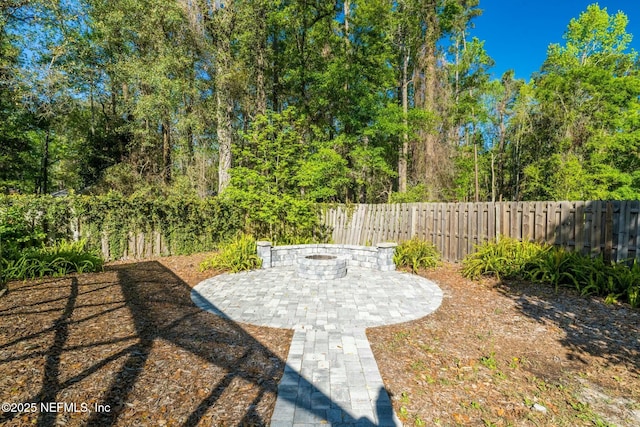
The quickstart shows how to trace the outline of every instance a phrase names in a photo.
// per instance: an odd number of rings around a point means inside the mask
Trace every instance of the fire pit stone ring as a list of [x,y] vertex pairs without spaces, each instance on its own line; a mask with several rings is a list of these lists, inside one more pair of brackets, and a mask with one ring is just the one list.
[[297,257],[296,262],[296,273],[298,277],[315,280],[331,280],[341,278],[345,276],[347,272],[347,259],[343,257],[324,254],[313,254],[315,255],[301,256]]

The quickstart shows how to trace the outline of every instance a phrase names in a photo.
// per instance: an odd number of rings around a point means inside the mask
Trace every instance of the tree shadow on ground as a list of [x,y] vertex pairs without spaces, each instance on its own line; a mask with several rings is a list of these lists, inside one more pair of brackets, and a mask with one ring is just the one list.
[[605,304],[601,299],[582,297],[571,290],[560,288],[556,294],[552,286],[512,280],[502,280],[498,286],[502,293],[514,301],[523,314],[542,324],[551,324],[562,330],[565,336],[559,341],[567,350],[567,356],[569,360],[585,363],[580,357],[581,354],[589,354],[605,360],[607,364],[625,366],[631,373],[640,374],[640,311],[622,305],[614,306]]
[[[22,316],[54,316],[51,324],[41,322],[39,330],[29,330],[16,339],[0,341],[0,365],[44,357],[40,387],[26,402],[63,402],[70,388],[92,381],[94,375],[116,362],[120,363],[99,391],[98,404],[110,410],[92,412],[81,425],[111,426],[124,423],[122,418],[127,410],[139,402],[141,383],[148,380],[149,371],[162,364],[155,353],[162,342],[170,343],[175,352],[184,352],[218,368],[207,393],[191,396],[193,403],[181,418],[180,426],[194,426],[207,419],[216,419],[211,410],[221,405],[232,425],[269,425],[270,410],[264,410],[267,394],[273,399],[286,362],[248,332],[246,328],[231,320],[203,311],[191,302],[191,287],[159,262],[148,261],[108,267],[114,281],[106,282],[100,274],[93,276],[94,283],[79,283],[79,276],[63,280],[69,285],[63,290],[42,292],[42,299],[21,305],[19,299],[0,311],[0,316],[9,318],[15,310]],[[131,324],[128,333],[110,334],[110,327],[118,329],[104,317],[117,313]],[[87,356],[84,366],[70,374],[65,364],[71,352],[84,352]],[[34,423],[40,426],[56,426],[63,414],[55,412],[39,412]],[[85,340],[76,338],[80,327],[102,327],[102,332]],[[297,402],[298,406],[321,419],[326,415],[325,409],[312,407],[311,402]],[[95,299],[97,291],[115,296],[113,301],[86,303],[87,295],[92,293]],[[115,343],[119,345],[106,356],[95,357],[92,351]],[[18,412],[0,413],[0,423],[17,421]],[[369,420],[342,419],[354,425],[376,425]],[[159,369],[150,374],[172,378],[174,373]],[[45,336],[51,336],[44,349],[36,343]],[[383,422],[393,414],[379,414],[381,425],[393,425]],[[306,378],[300,377],[316,393],[321,393]],[[250,390],[243,394],[237,384],[247,384]],[[328,397],[324,396],[332,408],[342,409]],[[177,383],[175,387],[189,389],[189,384]],[[285,332],[284,339],[290,340],[291,332]],[[37,307],[43,304],[50,308],[42,310]],[[230,398],[234,401],[230,405],[224,401]],[[90,308],[91,314],[85,315]]]

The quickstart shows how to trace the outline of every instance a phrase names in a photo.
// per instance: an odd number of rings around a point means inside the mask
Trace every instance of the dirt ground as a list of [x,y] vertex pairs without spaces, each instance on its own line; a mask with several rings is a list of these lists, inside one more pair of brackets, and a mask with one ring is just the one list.
[[[238,324],[199,310],[190,300],[190,288],[213,273],[200,273],[197,266],[206,254],[109,264],[103,273],[9,283],[8,292],[0,298],[0,402],[8,403],[0,414],[0,425],[81,426],[209,426],[268,425],[292,335],[291,331]],[[422,274],[438,283],[446,295],[438,312],[417,321],[366,331],[397,413],[406,425],[481,426],[640,425],[640,312],[621,305],[613,305],[538,286],[489,280],[474,282],[463,279],[454,265],[447,265]]]
[[555,292],[551,287],[486,279],[479,282],[464,279],[459,272],[459,266],[446,265],[421,274],[435,281],[444,291],[443,304],[434,314],[414,322],[369,330],[367,334],[387,388],[392,395],[396,411],[405,425],[542,426],[603,426],[607,425],[640,426],[640,312],[621,305],[606,305],[600,300],[582,298],[568,291]]

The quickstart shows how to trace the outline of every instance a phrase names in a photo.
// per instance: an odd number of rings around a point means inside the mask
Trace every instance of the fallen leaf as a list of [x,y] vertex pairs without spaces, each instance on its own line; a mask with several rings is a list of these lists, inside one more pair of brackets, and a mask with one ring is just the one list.
[[453,416],[455,422],[459,424],[464,424],[469,423],[470,419],[469,416],[468,416],[464,414],[454,413]]

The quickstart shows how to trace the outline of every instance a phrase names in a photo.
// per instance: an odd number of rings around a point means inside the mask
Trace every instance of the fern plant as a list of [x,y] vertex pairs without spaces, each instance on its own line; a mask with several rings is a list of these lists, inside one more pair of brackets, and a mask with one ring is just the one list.
[[633,308],[640,307],[640,265],[635,261],[631,267],[623,263],[613,264],[604,261],[602,257],[593,258],[561,248],[557,248],[526,242],[520,242],[514,239],[504,238],[497,241],[488,242],[478,247],[476,252],[467,256],[463,261],[463,275],[469,278],[477,279],[484,274],[490,274],[504,278],[522,278],[537,283],[549,283],[558,291],[560,287],[572,287],[583,296],[599,296],[605,298],[605,302],[612,303],[626,299]]

